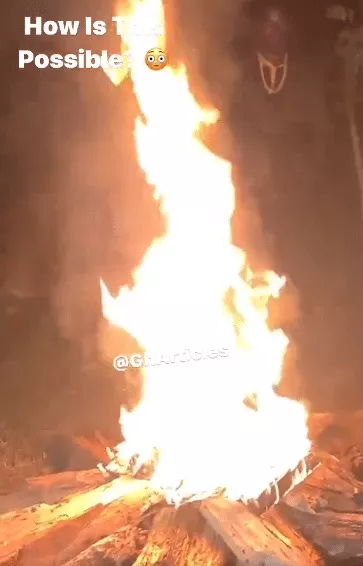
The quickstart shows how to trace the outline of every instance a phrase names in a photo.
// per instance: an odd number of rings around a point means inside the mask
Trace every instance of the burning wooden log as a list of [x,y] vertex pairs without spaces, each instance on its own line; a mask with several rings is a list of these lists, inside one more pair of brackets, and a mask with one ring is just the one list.
[[4,514],[15,510],[34,506],[41,503],[51,505],[59,502],[60,500],[83,491],[88,491],[97,487],[105,484],[105,479],[98,469],[76,472],[65,472],[41,476],[27,479],[20,491],[0,496],[0,514]]
[[[344,427],[333,424],[338,419],[330,414],[319,414],[310,416],[309,423],[310,435],[313,441],[313,449],[312,453],[300,461],[296,468],[288,471],[282,476],[275,479],[257,499],[246,499],[241,496],[240,500],[248,506],[249,510],[258,515],[265,513],[311,473],[319,463],[319,459],[328,460],[332,466],[331,455],[339,455],[344,462],[356,471],[362,468],[363,456],[356,446],[351,444],[352,434],[348,434]],[[164,489],[163,492],[168,503],[177,506],[192,502],[226,495],[226,491],[223,487],[204,492],[195,493],[188,490],[188,486],[182,481],[179,485]],[[106,470],[122,473],[126,472],[134,476],[139,473],[140,467],[154,469],[153,462],[148,462],[146,466],[139,463],[136,457],[128,462],[121,462],[116,451],[111,462],[106,466]],[[357,418],[361,418],[361,413],[356,413],[353,418],[349,415],[349,421],[356,424]],[[340,450],[334,449],[334,443],[340,446]],[[334,441],[332,445],[331,436]]]
[[[302,481],[319,465],[319,461],[313,454],[309,454],[308,456],[302,459],[293,470],[289,470],[282,476],[275,479],[261,494],[258,498],[254,499],[239,498],[235,497],[247,505],[254,514],[259,515],[265,512],[274,505],[292,489]],[[227,491],[224,487],[214,488],[208,491],[192,492],[188,491],[188,487],[182,480],[179,485],[170,488],[165,487],[162,491],[168,504],[178,507],[185,504],[203,500],[209,498],[221,497],[226,496]],[[110,464],[105,467],[105,471],[109,470],[112,473],[118,470],[121,474],[126,472],[136,477],[142,467],[143,470],[151,470],[151,475],[154,468],[153,461],[146,463],[149,465],[137,465],[137,458],[133,458],[129,463],[119,461],[116,454]]]
[[209,499],[201,503],[186,504],[177,509],[170,506],[150,506],[155,497],[147,482],[124,477],[101,486],[91,487],[93,473],[96,484],[100,479],[94,471],[84,474],[59,474],[51,478],[31,480],[30,486],[47,484],[47,498],[56,497],[62,480],[73,488],[80,481],[80,492],[71,493],[56,504],[39,504],[0,516],[0,565],[5,566],[98,566],[105,563],[123,566],[171,565],[182,566],[188,563],[221,565],[230,564],[237,558],[240,564],[255,566],[262,564],[305,565],[339,564],[348,557],[362,560],[361,537],[363,533],[362,484],[337,464],[333,472],[322,464],[317,468],[296,487],[285,494],[281,501],[261,517],[252,512],[242,503],[220,498]]
[[243,501],[254,515],[260,515],[266,512],[276,504],[293,489],[308,477],[313,470],[319,465],[319,461],[312,455],[309,455],[300,461],[294,470],[290,470],[284,475],[273,483],[256,499],[251,499]]
[[281,513],[290,523],[296,527],[304,538],[310,540],[315,547],[321,551],[328,565],[348,563],[358,565],[363,563],[363,546],[362,542],[363,534],[363,483],[358,482],[349,472],[337,465],[334,472],[322,466],[314,471],[307,482],[301,484],[283,500],[280,506]]
[[108,565],[117,564],[117,566],[129,566],[134,563],[146,541],[147,535],[143,535],[137,525],[127,525],[122,529],[98,541],[69,561],[63,564],[63,566],[96,566],[104,566],[106,562]]
[[[148,481],[124,477],[105,483],[105,478],[99,471],[69,472],[31,479],[19,493],[0,497],[0,566],[100,566],[104,564],[123,566],[136,566],[159,565],[182,566],[188,563],[224,566],[238,560],[240,565],[260,566],[261,562],[277,565],[325,565],[345,564],[348,559],[353,564],[363,564],[363,485],[346,465],[344,457],[339,461],[336,457],[326,456],[317,468],[312,458],[284,476],[262,494],[259,500],[243,503],[203,494],[208,498],[203,501],[185,504],[178,509],[167,504],[163,495],[152,490]],[[314,439],[313,448],[317,438],[326,438],[319,433]]]
[[39,556],[42,556],[42,564],[49,566],[60,565],[78,554],[91,544],[131,522],[138,522],[143,506],[148,504],[153,493],[146,482],[128,478],[120,478],[109,483],[80,493],[74,494],[51,505],[42,503],[0,516],[0,565],[5,566],[40,566]]
[[[241,564],[253,566],[258,566],[262,564],[278,566],[302,566],[323,565],[322,558],[310,543],[302,537],[298,537],[298,543],[292,544],[286,534],[282,535],[268,520],[259,518],[253,514],[242,504],[222,499],[202,502],[201,512],[211,526],[226,543]],[[285,533],[290,530],[285,524]]]
[[322,465],[315,468],[309,477],[286,495],[281,502],[259,518],[243,505],[223,499],[209,500],[202,503],[201,511],[207,520],[223,539],[242,564],[258,565],[262,563],[284,565],[308,565],[359,564],[363,563],[363,483],[359,482],[336,461],[335,472]]
[[218,566],[224,566],[233,556],[214,537],[208,537],[205,531],[205,523],[195,505],[189,505],[176,510],[170,507],[164,509],[157,515],[149,535],[147,543],[135,562],[133,566],[165,565],[182,566],[188,564]]

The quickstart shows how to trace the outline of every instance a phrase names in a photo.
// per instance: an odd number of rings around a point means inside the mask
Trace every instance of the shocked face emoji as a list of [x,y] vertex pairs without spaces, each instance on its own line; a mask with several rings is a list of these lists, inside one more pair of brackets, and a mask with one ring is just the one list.
[[165,52],[161,49],[156,47],[149,50],[146,54],[145,58],[145,62],[149,69],[156,71],[163,69],[167,64],[167,56]]

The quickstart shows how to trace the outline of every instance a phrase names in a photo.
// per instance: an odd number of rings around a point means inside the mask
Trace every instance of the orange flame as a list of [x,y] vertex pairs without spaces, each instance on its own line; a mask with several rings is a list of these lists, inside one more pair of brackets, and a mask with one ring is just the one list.
[[[150,71],[144,63],[145,52],[164,40],[133,35],[127,31],[146,21],[164,26],[162,0],[135,0],[130,9],[123,44],[134,55],[130,75],[144,121],[138,118],[135,125],[135,138],[139,162],[167,220],[167,230],[163,237],[152,242],[141,264],[135,272],[133,288],[123,287],[115,300],[101,281],[104,317],[112,324],[123,328],[136,338],[145,351],[153,353],[181,352],[186,348],[197,350],[228,349],[229,355],[187,363],[169,363],[143,368],[145,382],[143,399],[133,412],[121,411],[121,424],[126,441],[118,449],[126,460],[137,454],[146,462],[156,448],[160,455],[153,481],[159,486],[173,490],[182,480],[191,494],[224,488],[229,497],[258,497],[270,483],[294,467],[309,450],[304,407],[296,402],[276,395],[272,387],[280,381],[282,363],[288,340],[281,330],[271,331],[267,324],[267,304],[269,297],[277,295],[285,280],[270,272],[265,274],[266,286],[256,291],[251,284],[253,275],[247,266],[245,253],[232,245],[230,224],[234,206],[234,189],[231,179],[231,164],[211,153],[198,138],[198,128],[218,121],[218,111],[200,109],[190,92],[185,67],[167,68],[157,72]],[[257,410],[249,408],[242,401],[251,396],[257,399]]]

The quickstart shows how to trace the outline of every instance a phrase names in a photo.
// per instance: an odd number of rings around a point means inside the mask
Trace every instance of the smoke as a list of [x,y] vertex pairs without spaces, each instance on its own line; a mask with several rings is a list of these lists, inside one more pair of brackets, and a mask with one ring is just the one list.
[[[184,62],[187,67],[189,81],[193,93],[200,104],[217,108],[220,113],[220,119],[217,124],[201,132],[203,140],[214,153],[231,162],[233,179],[236,190],[236,201],[233,222],[233,242],[247,251],[252,268],[259,270],[272,267],[272,257],[271,246],[264,231],[261,216],[251,189],[251,179],[246,175],[245,162],[250,161],[252,156],[257,167],[250,167],[262,182],[268,178],[268,158],[261,152],[256,152],[248,140],[243,146],[242,140],[250,137],[246,129],[246,123],[236,110],[240,104],[239,100],[250,79],[244,76],[244,61],[239,58],[243,51],[238,52],[237,45],[243,43],[250,31],[247,9],[250,1],[238,0],[227,2],[220,0],[205,1],[196,3],[191,0],[182,0],[173,8],[166,6],[168,47],[172,63]],[[246,146],[250,145],[247,160],[245,154]]]
[[46,80],[41,85],[37,77],[25,70],[22,74],[17,67],[17,52],[23,41],[22,28],[22,15],[20,11],[17,20],[10,16],[1,43],[1,55],[4,83],[1,96],[2,102],[1,129],[2,180],[1,201],[1,250],[4,260],[4,268],[1,278],[1,292],[23,298],[35,297],[48,292],[53,274],[53,266],[49,259],[54,253],[55,240],[53,225],[54,221],[53,190],[50,180],[53,157],[49,144],[49,133],[52,120],[52,103],[55,85]]
[[[58,241],[59,275],[53,295],[54,311],[58,326],[66,340],[80,345],[85,359],[93,359],[96,353],[101,312],[99,278],[103,279],[111,292],[116,293],[121,285],[130,283],[133,270],[140,262],[152,239],[161,232],[160,215],[152,193],[137,162],[133,133],[135,120],[138,113],[136,101],[129,82],[116,89],[101,70],[93,72],[80,70],[75,76],[73,83],[69,82],[67,101],[60,102],[54,140],[58,163],[57,176],[58,212]],[[67,16],[76,19],[86,15],[108,21],[113,14],[109,2],[102,13],[92,11],[88,2],[83,11],[77,6],[77,15]],[[96,40],[97,45],[83,44],[96,50],[107,49],[111,52],[119,51],[119,43],[111,33],[106,35],[104,41]],[[66,50],[74,51],[74,45]]]
[[[137,162],[132,132],[138,108],[129,84],[117,89],[108,81],[102,71],[13,70],[16,80],[12,81],[11,106],[8,122],[8,145],[14,148],[19,166],[16,190],[22,195],[8,219],[9,258],[6,291],[31,294],[49,293],[55,321],[63,337],[72,342],[80,343],[85,352],[93,349],[100,313],[99,278],[103,278],[112,291],[116,292],[119,286],[129,282],[134,267],[139,264],[152,239],[163,229],[159,212]],[[199,102],[217,107],[222,115],[217,125],[202,133],[211,151],[233,162],[237,199],[234,232],[235,243],[246,249],[254,263],[262,267],[270,267],[259,214],[246,190],[239,151],[230,127],[233,101],[243,77],[242,67],[233,54],[233,41],[237,31],[243,33],[244,22],[241,15],[242,2],[180,0],[177,6],[166,6],[168,45],[172,63],[185,61],[192,90]],[[83,19],[86,15],[109,22],[112,15],[110,2],[82,1],[69,5],[38,0],[36,4],[25,0],[13,24],[14,56],[18,48],[30,48],[34,51],[55,50],[73,52],[79,47],[117,51],[116,38],[109,34],[101,38],[79,36],[73,37],[23,37],[24,15],[39,15],[46,19]]]
[[6,155],[3,171],[5,186],[2,192],[2,244],[7,258],[1,292],[23,298],[48,297],[52,306],[53,319],[63,337],[68,340],[79,341],[93,332],[100,313],[98,280],[104,266],[106,243],[111,240],[112,231],[108,217],[110,209],[110,188],[118,180],[117,155],[112,151],[114,136],[112,111],[115,105],[112,86],[101,71],[75,71],[27,68],[19,71],[17,60],[18,50],[28,48],[37,53],[70,52],[81,47],[97,50],[108,49],[114,38],[110,35],[92,45],[96,41],[81,34],[75,37],[24,36],[24,16],[40,16],[44,19],[82,19],[86,16],[108,20],[111,16],[110,2],[78,2],[74,5],[52,2],[22,0],[9,16],[6,28],[1,40],[1,56],[4,63],[7,88],[2,91],[5,112],[1,119],[3,155]]
[[236,83],[240,76],[241,71],[231,53],[231,48],[236,32],[236,21],[240,16],[242,3],[238,0],[227,2],[220,0],[203,1],[197,3],[190,0],[180,0],[176,6],[170,7],[166,4],[166,14],[170,56],[172,61],[182,61],[186,63],[191,86],[197,97],[210,102],[222,111],[228,110]]
[[[254,191],[256,186],[265,185],[268,192],[271,181],[271,175],[268,155],[258,145],[253,143],[247,124],[248,108],[242,109],[242,117],[236,109],[241,107],[240,100],[245,89],[251,88],[251,77],[244,75],[245,60],[242,46],[250,31],[247,9],[251,2],[240,0],[229,1],[219,0],[196,2],[191,0],[181,0],[176,8],[167,10],[167,27],[171,60],[184,62],[187,67],[191,88],[199,103],[214,106],[220,111],[220,119],[215,126],[202,133],[203,140],[213,152],[231,162],[233,179],[236,192],[235,211],[232,224],[233,243],[247,252],[250,265],[254,271],[276,268],[275,243],[266,231],[257,202],[258,198]],[[298,398],[303,394],[297,365],[299,359],[296,344],[291,335],[295,331],[297,322],[300,318],[299,294],[296,288],[289,282],[280,300],[271,304],[270,323],[272,327],[282,327],[290,336],[290,343],[285,360],[284,374],[280,389],[280,393]],[[247,172],[244,167],[247,160],[249,166]]]

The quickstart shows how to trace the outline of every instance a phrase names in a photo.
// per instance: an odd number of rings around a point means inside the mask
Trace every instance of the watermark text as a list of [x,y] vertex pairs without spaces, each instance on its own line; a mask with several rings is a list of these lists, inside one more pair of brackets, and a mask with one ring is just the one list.
[[117,371],[122,372],[130,368],[155,367],[153,366],[170,365],[176,363],[183,363],[195,361],[209,360],[228,357],[229,353],[229,348],[216,348],[196,349],[188,348],[181,351],[158,354],[144,353],[145,354],[135,353],[129,356],[121,355],[114,358],[113,363],[114,367]]

